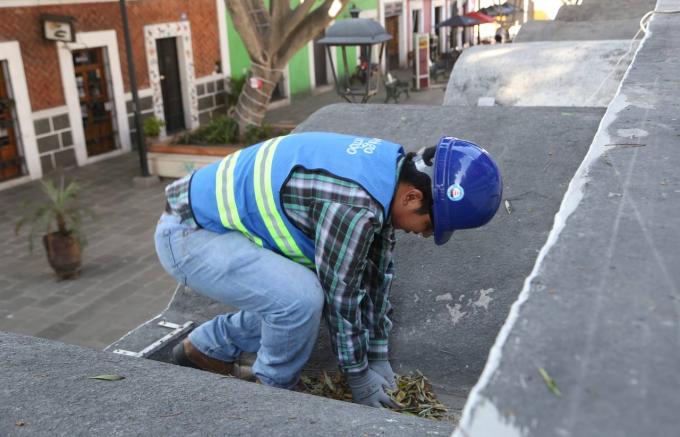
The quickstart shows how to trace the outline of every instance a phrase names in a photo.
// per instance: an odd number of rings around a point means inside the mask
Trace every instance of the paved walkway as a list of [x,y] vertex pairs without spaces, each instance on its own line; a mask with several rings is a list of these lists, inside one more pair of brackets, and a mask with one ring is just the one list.
[[84,229],[89,243],[84,250],[82,274],[77,280],[57,281],[47,262],[44,251],[37,239],[34,253],[29,254],[25,234],[14,236],[14,226],[25,200],[34,201],[41,199],[40,185],[36,182],[0,192],[0,219],[5,225],[0,230],[0,239],[3,243],[0,252],[0,330],[28,334],[96,348],[102,348],[152,316],[162,311],[169,300],[174,286],[174,280],[166,274],[157,261],[153,246],[154,225],[162,210],[164,201],[161,186],[143,189],[133,188],[131,180],[138,172],[138,161],[135,153],[69,171],[66,176],[76,178],[82,186],[82,203],[93,208],[99,218],[94,222],[88,222]]
[[[19,218],[24,201],[35,201],[41,198],[39,182],[34,182],[0,192],[0,220],[5,224],[0,231],[0,330],[37,336],[99,349],[103,348],[140,324],[161,312],[170,300],[175,284],[158,263],[153,246],[154,227],[163,207],[163,184],[148,188],[134,188],[131,181],[139,172],[137,155],[132,153],[66,172],[68,178],[76,178],[82,186],[82,201],[97,213],[99,219],[84,226],[89,243],[84,252],[82,276],[77,280],[57,281],[46,260],[45,253],[38,240],[33,254],[29,253],[26,235],[14,236],[14,224]],[[273,110],[268,114],[268,122],[298,124],[310,114],[325,105],[343,101],[331,91],[314,96],[305,96],[294,100],[291,105]],[[411,98],[402,102],[408,104],[441,105],[444,94],[442,87],[411,94]],[[383,93],[371,101],[383,103]]]
[[[310,115],[317,110],[325,106],[338,103],[348,103],[343,98],[337,95],[333,87],[330,87],[330,90],[316,95],[311,94],[294,97],[291,105],[274,109],[268,112],[265,120],[269,123],[276,124],[291,124],[296,125],[303,121]],[[430,89],[421,91],[410,91],[410,98],[403,96],[400,97],[399,104],[410,105],[432,105],[439,106],[443,104],[445,87],[448,79],[440,78],[440,82],[432,82],[432,86]],[[370,99],[369,104],[384,104],[386,95],[383,85],[381,85],[378,93]],[[392,73],[398,78],[407,81],[411,73],[407,70],[398,70]],[[389,105],[395,105],[394,100],[390,100]]]

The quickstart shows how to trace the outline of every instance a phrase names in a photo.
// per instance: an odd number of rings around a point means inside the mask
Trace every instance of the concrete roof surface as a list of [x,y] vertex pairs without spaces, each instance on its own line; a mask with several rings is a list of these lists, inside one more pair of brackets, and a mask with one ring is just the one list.
[[[591,436],[676,435],[680,405],[678,367],[680,360],[680,179],[680,44],[680,15],[655,15],[650,26],[651,33],[646,37],[615,99],[609,106],[585,160],[570,185],[548,241],[490,355],[482,377],[468,400],[457,436]],[[659,10],[680,10],[680,0],[659,0]],[[553,394],[538,370],[543,368],[562,395]]]
[[[398,232],[395,257],[396,275],[391,297],[394,310],[390,349],[393,366],[398,373],[420,370],[430,380],[441,399],[455,411],[461,409],[468,392],[478,378],[491,346],[544,242],[569,181],[585,154],[603,113],[602,109],[590,108],[483,108],[336,104],[317,111],[295,131],[331,131],[373,136],[399,142],[411,151],[433,144],[443,135],[455,135],[480,143],[496,158],[504,177],[504,198],[509,202],[511,214],[503,207],[489,225],[482,229],[456,232],[446,246],[436,247],[431,240]],[[227,309],[188,291],[180,290],[164,317],[175,323],[206,320]],[[162,329],[149,323],[111,347],[139,350],[162,335]],[[333,370],[337,367],[329,348],[324,324],[316,351],[308,367]],[[168,354],[161,352],[155,359],[168,360]]]
[[564,5],[559,9],[555,19],[557,21],[602,21],[640,18],[647,12],[655,9],[656,0],[584,0],[581,5]]
[[513,43],[519,43],[543,41],[623,40],[632,39],[640,29],[639,23],[640,17],[633,19],[607,20],[604,24],[603,22],[585,21],[530,21],[523,24],[516,37],[514,38]]
[[[267,387],[209,373],[153,361],[96,351],[52,341],[0,332],[0,436],[69,436],[80,435],[113,436],[145,435],[152,436],[219,436],[232,435],[303,436],[449,436],[452,430],[451,424],[417,418],[392,412]],[[120,374],[126,379],[118,381],[102,381],[87,378],[103,374]]]
[[631,43],[625,39],[605,41],[564,41],[516,43],[473,47],[464,51],[454,66],[446,91],[443,105],[461,105],[476,106],[480,97],[493,97],[499,106],[565,106],[606,107],[613,96],[632,56]]
[[[450,244],[440,247],[412,235],[398,234],[396,258],[397,275],[392,292],[395,313],[390,353],[397,373],[419,369],[432,381],[436,391],[451,407],[459,408],[474,383],[455,436],[591,436],[676,435],[680,380],[676,375],[680,354],[680,184],[680,39],[680,15],[656,15],[608,109],[595,108],[356,105],[338,104],[321,109],[298,127],[298,131],[322,130],[369,135],[399,142],[411,151],[435,143],[441,135],[456,135],[482,144],[497,159],[505,180],[504,203],[496,217],[485,228],[455,233]],[[132,358],[29,337],[0,333],[0,435],[132,435],[407,435],[450,434],[452,425],[261,386],[149,360]],[[182,317],[199,321],[226,308],[181,288],[164,316],[179,324]],[[158,337],[158,328],[149,322],[118,342],[117,346],[137,351]],[[321,339],[311,364],[333,369],[325,338]],[[647,0],[603,1],[598,5],[648,7]],[[122,373],[127,379],[114,382],[91,380],[88,375]],[[680,10],[680,0],[658,0],[659,10]],[[539,75],[515,56],[517,64],[527,74]],[[572,69],[554,73],[573,80]]]

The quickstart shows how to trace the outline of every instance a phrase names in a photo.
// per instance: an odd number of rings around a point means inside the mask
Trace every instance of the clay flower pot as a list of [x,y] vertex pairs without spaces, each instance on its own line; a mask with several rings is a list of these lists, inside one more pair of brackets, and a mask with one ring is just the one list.
[[49,264],[53,268],[59,279],[72,279],[78,277],[81,266],[81,246],[76,237],[71,233],[64,234],[57,231],[43,236],[43,244],[46,251]]

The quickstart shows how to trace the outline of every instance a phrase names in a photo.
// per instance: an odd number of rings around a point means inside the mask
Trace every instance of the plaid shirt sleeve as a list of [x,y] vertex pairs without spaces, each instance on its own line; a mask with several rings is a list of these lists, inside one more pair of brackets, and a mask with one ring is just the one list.
[[373,242],[369,251],[366,268],[364,272],[364,286],[367,292],[367,298],[362,301],[364,321],[364,325],[369,327],[370,333],[368,352],[368,360],[388,360],[388,338],[392,323],[388,317],[391,307],[389,299],[394,273],[394,266],[392,256],[395,243],[394,230],[391,226],[382,229]]
[[382,222],[382,211],[333,202],[320,202],[312,209],[316,224],[315,241],[317,274],[326,293],[326,315],[332,346],[342,369],[349,373],[363,373],[367,368],[369,359],[387,359],[387,337],[391,324],[387,316],[389,308],[388,294],[392,275],[391,271],[387,272],[392,246],[386,243]]

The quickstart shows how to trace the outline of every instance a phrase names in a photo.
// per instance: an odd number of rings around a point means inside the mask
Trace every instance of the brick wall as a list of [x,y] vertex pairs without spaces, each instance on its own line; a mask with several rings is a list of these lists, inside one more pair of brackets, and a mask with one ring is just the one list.
[[[33,111],[62,106],[65,102],[61,83],[56,42],[43,40],[40,19],[41,14],[67,15],[74,17],[76,32],[81,32],[114,29],[117,33],[125,91],[129,91],[128,70],[123,31],[118,2],[10,8],[0,8],[0,41],[19,41],[26,74],[29,94]],[[215,0],[138,0],[127,2],[130,30],[139,89],[149,88],[143,29],[144,25],[180,21],[184,13],[191,26],[196,78],[212,74],[216,62],[220,59]]]

